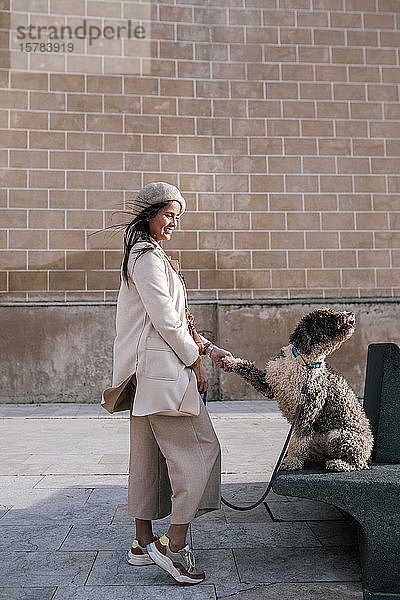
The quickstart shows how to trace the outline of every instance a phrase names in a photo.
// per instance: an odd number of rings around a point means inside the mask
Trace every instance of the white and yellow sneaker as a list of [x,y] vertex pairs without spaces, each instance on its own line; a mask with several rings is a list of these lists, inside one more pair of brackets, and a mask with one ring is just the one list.
[[148,554],[155,564],[171,575],[175,580],[184,585],[194,585],[202,582],[205,578],[204,572],[198,572],[195,567],[195,560],[194,555],[188,544],[177,552],[172,552],[169,546],[170,540],[165,534],[154,542],[147,545]]
[[147,565],[154,564],[149,555],[146,547],[141,545],[136,538],[133,542],[131,550],[127,552],[126,560],[130,564],[136,566],[143,566]]

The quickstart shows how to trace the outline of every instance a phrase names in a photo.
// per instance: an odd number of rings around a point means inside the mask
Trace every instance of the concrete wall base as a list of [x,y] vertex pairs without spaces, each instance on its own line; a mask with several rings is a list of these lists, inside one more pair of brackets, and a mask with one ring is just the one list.
[[[0,367],[0,403],[59,402],[100,402],[102,389],[110,385],[112,369],[112,351],[115,332],[115,305],[111,303],[84,304],[7,303],[0,306],[0,340],[2,361]],[[245,301],[193,302],[191,306],[199,331],[237,356],[253,360],[260,368],[287,343],[290,334],[300,317],[316,307],[324,305],[354,311],[357,319],[356,332],[329,360],[330,364],[344,375],[360,397],[363,393],[367,348],[370,343],[383,342],[400,342],[400,303],[389,299],[361,300],[357,299],[317,300],[271,301]],[[238,376],[218,371],[207,358],[204,362],[210,378],[209,400],[257,399],[262,397]]]

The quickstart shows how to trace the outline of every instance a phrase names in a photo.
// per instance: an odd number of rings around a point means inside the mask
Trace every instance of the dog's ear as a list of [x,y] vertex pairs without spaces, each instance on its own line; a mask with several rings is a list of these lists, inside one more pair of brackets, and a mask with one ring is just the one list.
[[301,353],[307,354],[311,352],[312,348],[312,340],[311,336],[303,319],[299,323],[296,328],[291,335],[289,340],[292,345]]

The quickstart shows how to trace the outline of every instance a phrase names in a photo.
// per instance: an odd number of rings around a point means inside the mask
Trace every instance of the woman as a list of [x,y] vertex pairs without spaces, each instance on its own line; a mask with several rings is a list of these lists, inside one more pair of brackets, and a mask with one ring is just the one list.
[[[146,185],[135,197],[132,208],[133,220],[125,228],[122,280],[118,298],[116,324],[117,334],[114,345],[113,387],[104,391],[102,404],[110,412],[131,407],[130,430],[130,461],[128,495],[128,513],[135,517],[136,537],[126,559],[132,565],[145,565],[154,562],[183,584],[197,584],[204,580],[205,575],[196,570],[193,554],[186,542],[186,534],[190,522],[195,516],[220,507],[220,447],[208,414],[199,394],[207,391],[208,384],[206,372],[202,364],[202,354],[209,355],[217,366],[222,367],[222,358],[231,353],[216,347],[189,326],[185,286],[173,263],[163,250],[159,242],[170,239],[179,217],[185,211],[185,201],[176,186],[159,182]],[[162,518],[171,513],[170,526],[166,534],[157,539],[153,535],[152,520]]]

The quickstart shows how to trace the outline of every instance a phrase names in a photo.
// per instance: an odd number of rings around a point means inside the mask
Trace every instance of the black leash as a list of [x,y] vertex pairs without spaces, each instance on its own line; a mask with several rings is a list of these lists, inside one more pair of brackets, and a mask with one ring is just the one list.
[[283,460],[286,454],[294,429],[299,418],[308,392],[308,385],[312,375],[312,368],[308,367],[308,371],[307,378],[301,389],[300,397],[293,422],[278,459],[276,463],[270,480],[265,491],[259,500],[249,506],[239,506],[231,503],[221,496],[222,503],[232,509],[240,511],[245,511],[253,509],[260,505],[265,499],[269,493],[275,480]]

